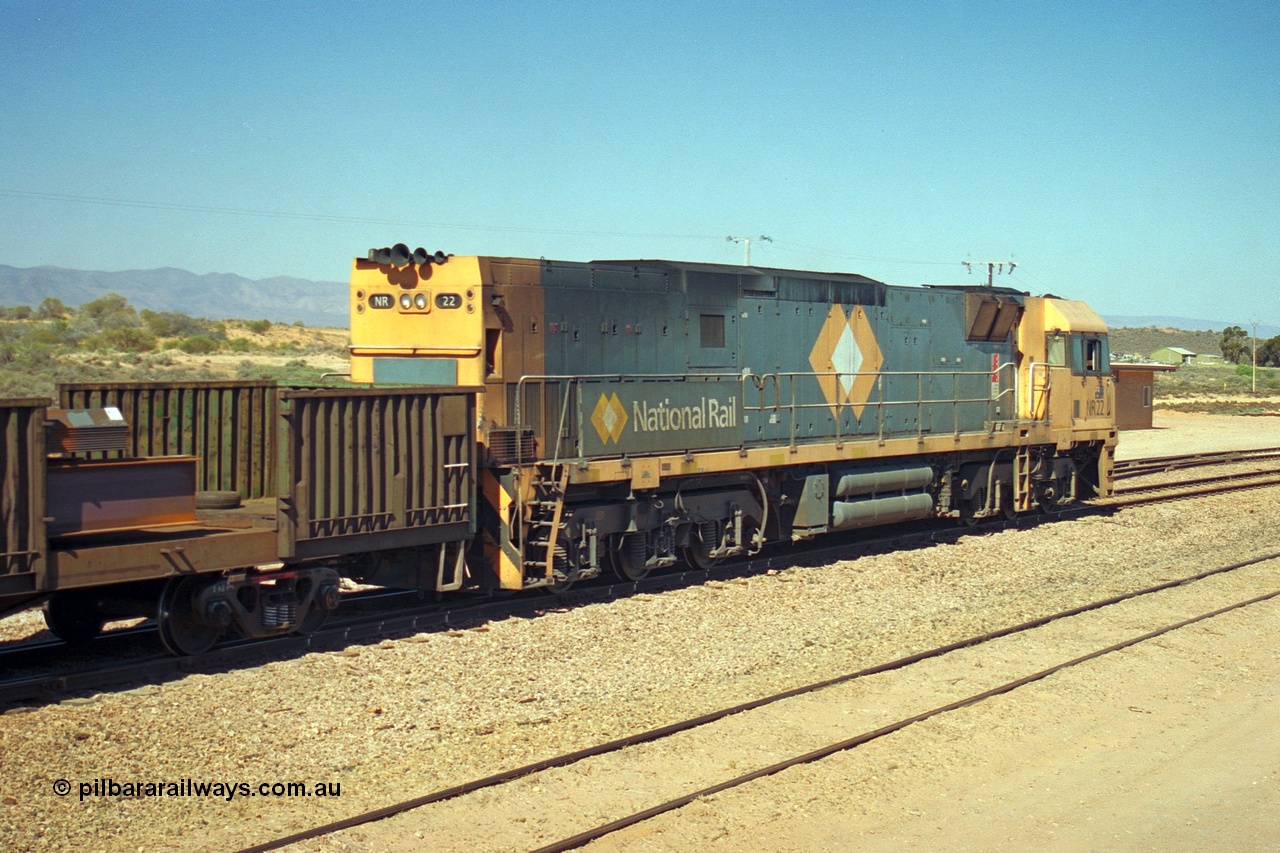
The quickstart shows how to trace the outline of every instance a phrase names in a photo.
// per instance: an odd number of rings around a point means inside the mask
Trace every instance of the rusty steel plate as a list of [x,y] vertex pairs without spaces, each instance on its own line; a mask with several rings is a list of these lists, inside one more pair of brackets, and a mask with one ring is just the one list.
[[46,514],[48,533],[51,537],[195,522],[195,487],[197,458],[190,455],[130,460],[50,460],[47,476]]

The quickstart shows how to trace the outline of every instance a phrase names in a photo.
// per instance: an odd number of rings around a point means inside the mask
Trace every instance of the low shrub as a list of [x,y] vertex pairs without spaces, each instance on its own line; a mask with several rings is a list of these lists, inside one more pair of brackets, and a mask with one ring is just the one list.
[[219,342],[205,335],[197,335],[180,339],[175,345],[179,350],[192,355],[203,355],[217,353],[221,346]]

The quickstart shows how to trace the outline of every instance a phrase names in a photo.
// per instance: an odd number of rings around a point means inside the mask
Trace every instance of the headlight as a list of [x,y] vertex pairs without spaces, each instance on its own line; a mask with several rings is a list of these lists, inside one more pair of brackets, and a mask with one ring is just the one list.
[[426,295],[422,293],[418,293],[414,298],[414,305],[419,310],[425,310],[428,303]]
[[406,293],[400,295],[399,301],[400,307],[405,310],[409,310],[412,306],[412,299],[410,295]]

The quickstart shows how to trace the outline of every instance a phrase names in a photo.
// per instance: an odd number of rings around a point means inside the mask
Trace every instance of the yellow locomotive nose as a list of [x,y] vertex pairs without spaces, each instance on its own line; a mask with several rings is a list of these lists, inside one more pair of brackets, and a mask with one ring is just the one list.
[[375,250],[369,259],[354,260],[350,285],[351,333],[351,375],[354,382],[384,384],[476,386],[483,384],[485,373],[484,344],[484,312],[481,305],[481,275],[477,257],[457,258],[438,252],[431,256],[422,250],[409,254]]

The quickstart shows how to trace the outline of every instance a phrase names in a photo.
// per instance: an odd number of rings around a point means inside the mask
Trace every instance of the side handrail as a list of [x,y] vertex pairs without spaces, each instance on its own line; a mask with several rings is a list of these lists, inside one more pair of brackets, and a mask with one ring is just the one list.
[[[1017,394],[1016,379],[1001,381],[1002,388],[994,395],[963,397],[958,390],[961,377],[982,377],[1012,373],[1017,369],[1013,361],[1006,361],[991,369],[967,371],[884,371],[851,373],[839,371],[809,372],[801,371],[746,375],[760,391],[757,405],[749,405],[744,394],[744,411],[788,411],[791,415],[790,442],[796,444],[796,414],[807,410],[832,409],[834,404],[824,399],[800,403],[797,392],[800,379],[815,378],[855,379],[866,376],[875,378],[875,395],[860,405],[875,408],[876,434],[882,441],[885,434],[885,412],[893,407],[910,406],[917,408],[917,433],[923,435],[923,415],[929,407],[948,406],[953,410],[953,429],[958,432],[960,406],[965,405],[986,405],[990,415],[995,404],[1008,397],[1013,399],[1015,408]],[[893,400],[885,399],[884,381],[885,377],[911,377],[916,379],[916,394],[914,399],[908,398]],[[952,390],[951,396],[926,399],[924,392],[925,378],[951,378]],[[784,379],[789,385],[789,401],[783,404],[781,388]],[[773,404],[769,404],[764,390],[771,385],[775,388]],[[837,442],[841,439],[842,429],[838,417],[835,425]],[[849,402],[840,402],[834,408],[843,409],[850,406]],[[989,415],[987,421],[994,422],[996,418]]]
[[[825,399],[802,403],[802,381],[835,378],[839,383],[864,377],[874,377],[874,392],[861,406],[875,408],[876,434],[882,442],[886,433],[886,413],[895,407],[910,406],[916,409],[917,434],[924,435],[925,412],[938,407],[949,407],[952,411],[952,430],[959,433],[962,406],[986,405],[988,424],[1003,419],[995,417],[995,406],[1007,398],[1013,400],[1015,410],[1018,393],[1016,377],[996,379],[997,393],[978,396],[962,396],[960,386],[965,378],[1004,376],[1017,371],[1014,362],[1006,361],[991,369],[956,371],[884,371],[851,373],[838,371],[812,372],[805,371],[764,373],[734,372],[666,374],[523,374],[516,382],[513,428],[521,432],[529,428],[524,419],[526,388],[533,383],[563,383],[564,393],[561,399],[560,423],[552,458],[560,460],[568,407],[572,402],[577,409],[578,437],[577,455],[581,454],[581,437],[584,420],[583,386],[589,383],[702,382],[738,381],[744,412],[789,412],[789,435],[792,446],[798,441],[797,422],[799,414],[807,410],[830,409],[833,405]],[[885,399],[885,380],[895,377],[914,377],[916,386],[915,398]],[[927,398],[924,384],[950,378],[951,394],[934,398]],[[836,440],[840,441],[843,434],[841,418],[835,420]],[[851,406],[845,400],[835,405],[838,410]],[[783,381],[789,386],[785,394],[782,388]],[[1016,416],[1016,411],[1010,411],[1009,419]]]
[[[1052,372],[1050,363],[1033,361],[1030,365],[1028,372],[1028,390],[1029,414],[1031,419],[1038,420],[1048,417],[1048,401],[1051,389]],[[1037,397],[1037,388],[1035,382],[1036,368],[1042,368],[1045,374],[1044,383],[1038,391],[1040,397]]]

